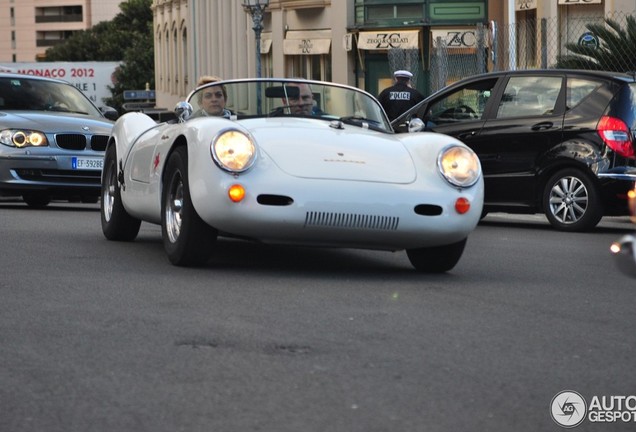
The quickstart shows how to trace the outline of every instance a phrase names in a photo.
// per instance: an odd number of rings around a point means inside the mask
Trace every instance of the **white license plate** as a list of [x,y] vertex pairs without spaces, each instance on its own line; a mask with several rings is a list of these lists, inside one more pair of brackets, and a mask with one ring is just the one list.
[[103,159],[101,158],[72,157],[72,169],[77,170],[102,170],[103,166]]

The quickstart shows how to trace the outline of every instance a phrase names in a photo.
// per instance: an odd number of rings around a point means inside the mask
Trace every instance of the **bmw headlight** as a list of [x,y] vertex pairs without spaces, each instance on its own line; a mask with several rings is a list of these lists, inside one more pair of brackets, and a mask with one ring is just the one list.
[[1,131],[0,132],[0,143],[8,146],[20,148],[32,146],[35,147],[41,147],[48,146],[48,141],[44,133],[38,131],[28,130],[6,129]]
[[222,169],[233,172],[241,172],[246,170],[253,164],[256,154],[256,148],[250,137],[243,133],[237,130],[227,130],[220,133],[213,141],[211,145],[211,150],[213,158]]
[[468,187],[474,185],[479,179],[481,172],[481,168],[479,160],[476,154],[471,149],[461,146],[453,145],[443,149],[438,158],[438,167],[442,175],[450,184],[460,187]]

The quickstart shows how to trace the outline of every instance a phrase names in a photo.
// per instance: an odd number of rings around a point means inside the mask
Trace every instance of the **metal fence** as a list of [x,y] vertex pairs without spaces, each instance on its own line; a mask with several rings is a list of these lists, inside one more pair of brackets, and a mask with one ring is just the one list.
[[466,76],[489,71],[546,68],[565,68],[627,72],[636,71],[636,10],[634,15],[618,12],[604,16],[571,17],[521,21],[509,26],[500,26],[494,21],[487,27],[480,24],[475,30],[475,49],[459,51],[449,50],[443,40],[433,41],[429,64],[430,93],[450,83]]

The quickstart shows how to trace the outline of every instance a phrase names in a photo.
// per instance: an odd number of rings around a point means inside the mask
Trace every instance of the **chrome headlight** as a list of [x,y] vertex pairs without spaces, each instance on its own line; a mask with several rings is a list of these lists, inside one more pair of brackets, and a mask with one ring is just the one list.
[[471,149],[456,145],[452,145],[443,149],[438,158],[438,167],[442,175],[450,184],[460,187],[468,187],[474,185],[478,180],[481,174],[481,166],[478,157]]
[[216,136],[211,145],[211,152],[213,157],[216,162],[222,169],[233,172],[241,172],[247,170],[254,162],[256,155],[256,148],[250,137],[244,133],[237,130],[226,130]]
[[0,143],[8,146],[20,148],[32,146],[37,147],[41,147],[48,146],[48,141],[44,133],[38,131],[28,130],[6,129],[1,131],[0,132]]

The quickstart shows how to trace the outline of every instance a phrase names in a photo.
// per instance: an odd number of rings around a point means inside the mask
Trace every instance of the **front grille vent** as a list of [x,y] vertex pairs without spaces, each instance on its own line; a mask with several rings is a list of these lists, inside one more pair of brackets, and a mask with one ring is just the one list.
[[91,138],[91,146],[92,150],[99,151],[105,151],[106,147],[109,137],[108,135],[93,135]]
[[25,180],[42,182],[47,183],[62,183],[83,184],[87,184],[95,186],[99,186],[101,181],[101,171],[95,170],[58,170],[36,169],[17,169],[15,172],[20,178]]
[[398,217],[376,215],[343,213],[321,212],[306,212],[305,227],[310,226],[315,227],[317,226],[356,229],[377,230],[388,230],[392,231],[397,230],[399,222]]
[[56,143],[58,147],[69,150],[84,150],[86,147],[87,140],[85,135],[81,134],[57,134],[55,137]]

